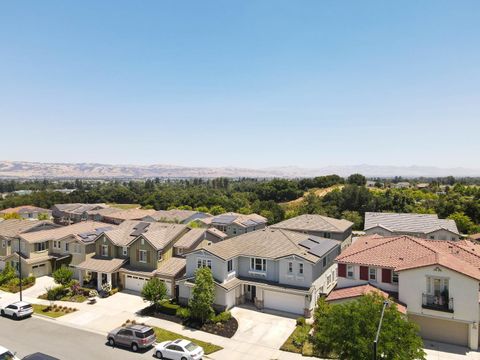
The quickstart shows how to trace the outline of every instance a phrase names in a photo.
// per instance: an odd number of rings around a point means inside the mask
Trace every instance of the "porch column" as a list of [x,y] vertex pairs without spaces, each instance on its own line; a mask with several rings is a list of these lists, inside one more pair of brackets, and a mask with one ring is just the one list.
[[101,290],[102,286],[102,274],[101,272],[97,272],[97,290]]
[[85,270],[78,269],[80,270],[76,270],[78,271],[79,281],[80,286],[84,287],[83,286],[83,271]]
[[107,273],[107,283],[111,284],[109,285],[113,287],[112,284],[112,275],[111,273]]

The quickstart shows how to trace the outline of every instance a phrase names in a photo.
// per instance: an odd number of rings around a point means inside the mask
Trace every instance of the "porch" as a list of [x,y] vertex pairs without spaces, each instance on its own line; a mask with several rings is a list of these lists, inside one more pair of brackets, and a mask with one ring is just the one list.
[[81,286],[96,288],[97,290],[101,290],[103,285],[108,283],[113,288],[118,286],[120,282],[119,279],[119,269],[128,261],[125,259],[111,258],[95,257],[91,257],[75,267],[79,270],[79,282]]

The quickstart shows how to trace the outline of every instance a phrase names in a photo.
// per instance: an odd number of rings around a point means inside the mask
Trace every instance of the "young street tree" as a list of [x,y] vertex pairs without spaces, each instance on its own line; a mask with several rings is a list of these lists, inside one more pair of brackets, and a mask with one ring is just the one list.
[[[381,314],[384,298],[377,294],[362,296],[359,300],[330,306],[324,299],[320,300],[314,316],[314,332],[312,341],[317,354],[325,358],[334,353],[339,360],[353,359],[360,360],[369,360],[373,358],[373,345]],[[418,327],[404,318],[402,314],[398,311],[396,305],[392,304],[386,308],[378,343],[378,354],[383,354],[384,358],[394,360],[424,360],[425,356],[422,339],[417,335]]]
[[193,295],[189,303],[192,318],[193,318],[203,323],[213,315],[214,311],[212,307],[215,297],[215,287],[211,270],[206,267],[197,269],[195,276],[195,285],[192,291]]
[[146,282],[142,290],[142,295],[143,299],[150,302],[154,306],[158,308],[161,301],[167,298],[167,289],[164,282],[158,278],[154,277]]
[[62,286],[66,286],[72,281],[73,275],[73,270],[69,268],[64,265],[62,265],[59,269],[55,270],[52,275],[54,279],[55,283],[56,283]]

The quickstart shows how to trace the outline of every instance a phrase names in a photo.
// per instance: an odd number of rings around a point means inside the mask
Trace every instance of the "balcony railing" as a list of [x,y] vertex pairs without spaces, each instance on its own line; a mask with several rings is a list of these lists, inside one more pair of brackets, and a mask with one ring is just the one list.
[[422,307],[426,309],[441,311],[453,313],[454,311],[454,307],[453,298],[448,298],[442,295],[433,295],[422,293]]

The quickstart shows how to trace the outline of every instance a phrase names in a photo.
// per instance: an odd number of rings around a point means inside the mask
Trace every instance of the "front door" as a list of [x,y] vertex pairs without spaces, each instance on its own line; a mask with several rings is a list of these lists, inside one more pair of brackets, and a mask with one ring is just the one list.
[[245,293],[247,302],[254,302],[256,295],[256,286],[250,285],[246,285]]

